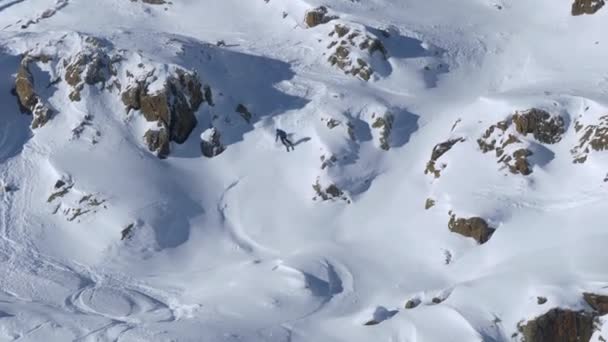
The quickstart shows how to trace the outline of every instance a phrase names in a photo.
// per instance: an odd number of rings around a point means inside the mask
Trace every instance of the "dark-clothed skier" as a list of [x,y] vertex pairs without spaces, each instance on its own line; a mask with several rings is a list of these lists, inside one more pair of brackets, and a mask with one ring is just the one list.
[[275,142],[280,138],[281,141],[286,148],[288,153],[290,151],[290,147],[292,151],[294,150],[294,146],[292,142],[288,139],[287,134],[286,132],[280,129],[276,129],[276,133]]

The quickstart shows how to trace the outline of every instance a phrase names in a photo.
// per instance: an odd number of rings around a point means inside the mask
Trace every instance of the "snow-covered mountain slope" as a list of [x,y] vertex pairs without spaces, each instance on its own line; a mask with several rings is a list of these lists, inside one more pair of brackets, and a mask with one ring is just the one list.
[[[608,261],[605,257],[608,165],[608,77],[606,66],[608,13],[603,1],[445,0],[103,0],[0,0],[0,330],[0,341],[602,341],[608,337],[607,312]],[[295,146],[289,154],[275,138],[275,129],[284,130]]]

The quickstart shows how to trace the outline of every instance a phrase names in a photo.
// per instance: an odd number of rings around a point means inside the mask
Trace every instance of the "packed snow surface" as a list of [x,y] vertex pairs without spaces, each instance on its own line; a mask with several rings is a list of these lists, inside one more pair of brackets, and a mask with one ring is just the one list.
[[[573,151],[584,132],[575,127],[599,124],[608,111],[608,8],[591,15],[571,16],[569,0],[174,0],[161,5],[132,0],[0,0],[0,292],[0,341],[403,341],[512,341],[520,323],[546,312],[550,307],[585,309],[580,293],[608,287],[608,233],[607,152],[587,150],[585,163],[573,163]],[[126,111],[119,92],[150,74],[148,92],[159,91],[180,69],[196,74],[214,95],[196,110],[197,125],[184,144],[172,142],[169,157],[161,159],[148,149],[143,136],[158,124],[146,121],[137,110]],[[504,132],[519,136],[521,147],[530,150],[530,175],[514,173],[491,152],[481,153],[478,141],[489,127],[534,107],[563,118],[563,132],[554,144],[543,144],[531,134],[518,134],[514,124]],[[78,102],[70,99],[74,88],[64,80],[68,62],[82,51],[102,51],[117,61],[108,82],[122,87],[85,83]],[[51,57],[50,61],[29,64],[37,94],[55,113],[43,127],[31,129],[32,116],[22,113],[13,89],[23,55]],[[495,231],[484,244],[449,230],[450,212],[461,218],[482,217]],[[335,25],[350,27],[350,66],[367,65],[373,70],[368,80],[327,61],[340,50]],[[210,127],[217,127],[225,150],[211,159],[201,155],[201,139],[211,139]],[[434,162],[441,175],[424,172],[434,147],[453,138],[458,141]],[[304,19],[307,12],[324,4],[332,21],[308,28]],[[274,135],[277,127],[287,132],[296,149],[288,154]],[[385,51],[370,51],[360,47],[368,39],[381,41]],[[593,341],[607,328],[601,320]],[[548,303],[539,306],[536,297],[547,297]],[[435,205],[424,210],[427,199]],[[408,301],[419,305],[405,309]]]

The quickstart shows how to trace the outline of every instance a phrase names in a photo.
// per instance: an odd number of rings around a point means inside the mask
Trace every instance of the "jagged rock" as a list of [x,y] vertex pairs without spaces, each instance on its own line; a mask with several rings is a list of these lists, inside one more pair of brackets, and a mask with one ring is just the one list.
[[65,72],[64,79],[73,89],[70,95],[71,101],[81,101],[80,92],[83,88],[84,84],[91,85],[101,83],[104,88],[106,84],[113,76],[116,76],[117,71],[113,64],[119,61],[120,57],[110,57],[103,49],[99,47],[100,43],[92,37],[88,37],[86,40],[90,49],[79,53],[68,60],[63,61]]
[[205,131],[201,136],[201,151],[204,156],[210,158],[217,156],[223,152],[227,149],[222,145],[221,140],[221,135],[219,131],[214,127]]
[[450,219],[448,223],[448,227],[452,232],[457,233],[461,235],[475,239],[480,245],[488,241],[496,229],[490,227],[485,220],[479,217],[463,218],[457,218],[455,214],[451,214]]
[[451,149],[454,145],[460,142],[464,142],[466,140],[460,137],[460,138],[451,139],[444,142],[438,144],[433,148],[430,160],[427,164],[425,171],[425,174],[433,174],[435,178],[440,178],[441,169],[436,168],[436,163],[438,159]]
[[575,0],[572,6],[571,15],[576,16],[586,14],[594,14],[605,5],[605,0]]
[[379,139],[380,147],[384,150],[388,151],[390,148],[390,137],[394,121],[394,116],[390,113],[386,112],[383,116],[378,116],[372,124],[372,128],[380,130],[380,135]]
[[204,96],[198,76],[194,73],[189,73],[178,69],[173,76],[168,77],[163,88],[155,93],[150,93],[146,82],[138,81],[131,85],[122,93],[121,98],[127,110],[139,110],[147,121],[156,122],[169,133],[168,141],[162,143],[159,155],[166,157],[169,152],[169,141],[174,141],[180,144],[185,142],[197,124],[195,114],[204,100]]
[[525,136],[529,133],[533,134],[535,139],[542,143],[549,144],[554,144],[560,141],[564,132],[564,120],[559,116],[553,116],[547,112],[539,109],[534,108],[527,111],[515,113],[512,119],[516,129],[519,133]]
[[583,311],[575,311],[558,308],[554,308],[542,315],[523,324],[520,324],[518,328],[523,337],[522,342],[586,342],[590,340],[594,329],[594,316]]
[[427,210],[431,208],[435,205],[435,200],[434,200],[431,198],[427,198],[425,202],[425,210]]
[[310,10],[306,12],[304,21],[309,28],[311,28],[323,24],[327,23],[330,21],[339,18],[335,16],[328,15],[328,10],[325,6],[321,6]]
[[157,130],[148,130],[144,136],[144,140],[146,144],[151,152],[156,152],[158,157],[163,159],[169,156],[170,150],[170,137],[167,131],[164,127]]
[[15,93],[19,101],[20,106],[23,112],[30,113],[33,117],[31,127],[34,129],[42,127],[51,119],[53,112],[42,100],[36,93],[34,83],[34,79],[30,71],[29,64],[34,60],[26,55],[23,58],[19,66],[15,82]]
[[604,315],[608,314],[608,296],[591,293],[583,293],[583,297],[584,299],[595,312],[600,315]]
[[574,158],[574,163],[584,163],[587,159],[592,150],[598,152],[608,150],[608,115],[601,116],[598,123],[594,125],[589,125],[585,126],[577,120],[574,125],[575,129],[579,138],[579,144],[572,149],[571,152]]
[[538,305],[542,305],[546,303],[548,298],[539,296],[538,298],[537,296],[537,303]]

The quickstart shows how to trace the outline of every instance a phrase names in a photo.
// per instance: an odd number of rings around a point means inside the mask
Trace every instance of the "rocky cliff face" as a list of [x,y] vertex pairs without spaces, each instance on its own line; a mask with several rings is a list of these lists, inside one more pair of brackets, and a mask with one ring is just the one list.
[[14,90],[19,102],[22,111],[31,114],[33,118],[31,126],[34,129],[42,127],[52,118],[53,112],[49,106],[44,101],[36,92],[35,81],[30,69],[30,64],[41,61],[47,61],[46,57],[34,57],[26,55],[22,58],[15,80],[15,86]]

